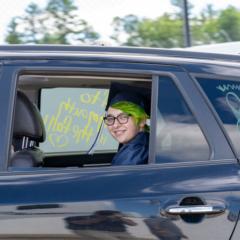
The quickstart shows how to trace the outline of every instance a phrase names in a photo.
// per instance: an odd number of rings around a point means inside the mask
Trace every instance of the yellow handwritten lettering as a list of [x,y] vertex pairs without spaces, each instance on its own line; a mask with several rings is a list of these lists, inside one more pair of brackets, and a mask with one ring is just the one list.
[[56,131],[56,129],[58,121],[60,114],[60,112],[58,112],[58,113],[55,117],[54,115],[50,118],[49,123],[47,127],[47,131],[53,130],[51,131]]
[[76,108],[74,113],[73,116],[75,116],[79,118],[82,117],[83,119],[87,119],[88,115],[88,111],[85,109]]
[[57,131],[61,133],[65,133],[65,134],[69,132],[71,124],[72,124],[72,117],[70,116],[66,116],[62,122],[58,122],[57,125]]
[[103,135],[102,136],[101,134],[100,139],[99,141],[101,145],[105,145],[107,140],[107,137]]
[[83,129],[78,126],[79,125],[75,125],[73,128],[73,137],[75,141],[75,143],[79,144],[78,143],[82,140],[85,140],[86,143],[89,143],[93,133],[93,128],[88,129],[87,127],[86,129],[86,125]]
[[47,114],[43,116],[43,120],[45,127],[47,125],[48,121],[48,119],[49,115]]
[[72,102],[71,98],[68,97],[67,101],[64,101],[60,102],[58,109],[62,112],[62,109],[65,109],[63,110],[70,112],[68,113],[72,113],[74,111],[75,107],[75,103],[73,102]]
[[48,139],[50,143],[53,147],[62,148],[67,146],[68,144],[68,137],[66,135],[60,134],[61,135],[57,134],[49,134],[48,137]]
[[94,104],[96,104],[97,100],[98,100],[100,95],[100,91],[97,91],[95,95],[95,97],[94,95],[91,102],[92,106]]
[[97,123],[99,118],[99,115],[93,111],[91,111],[89,115],[92,120]]
[[81,94],[80,97],[80,102],[87,104],[85,103],[89,104],[91,101],[91,95],[87,93],[83,94]]
[[108,91],[106,90],[103,92],[104,98],[101,104],[102,107],[105,107],[107,103],[108,95]]

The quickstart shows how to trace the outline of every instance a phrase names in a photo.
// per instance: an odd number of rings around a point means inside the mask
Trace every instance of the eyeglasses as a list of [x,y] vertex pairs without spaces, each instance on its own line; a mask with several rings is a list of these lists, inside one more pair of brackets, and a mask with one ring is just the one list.
[[115,117],[111,115],[108,115],[103,118],[104,122],[107,126],[111,126],[114,125],[115,121],[116,118],[117,120],[120,124],[124,124],[128,122],[129,117],[131,116],[130,114],[122,113],[120,114],[119,115]]

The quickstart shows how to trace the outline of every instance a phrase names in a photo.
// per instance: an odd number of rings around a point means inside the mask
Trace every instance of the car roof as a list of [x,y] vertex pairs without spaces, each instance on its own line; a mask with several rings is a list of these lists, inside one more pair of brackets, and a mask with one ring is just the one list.
[[185,50],[187,50],[197,52],[209,52],[214,53],[231,54],[235,54],[239,55],[240,53],[240,41],[235,41],[231,42],[226,42],[222,43],[210,44],[195,46],[185,48]]
[[21,59],[32,58],[36,59],[37,58],[41,59],[45,58],[49,59],[50,58],[80,57],[97,58],[110,58],[139,59],[150,59],[155,60],[159,59],[166,58],[191,61],[201,60],[205,60],[229,62],[240,62],[240,55],[234,54],[220,54],[216,53],[196,52],[192,52],[188,50],[172,49],[151,48],[141,47],[119,47],[97,46],[87,46],[83,45],[79,46],[73,45],[0,45],[0,59],[6,59],[14,58]]

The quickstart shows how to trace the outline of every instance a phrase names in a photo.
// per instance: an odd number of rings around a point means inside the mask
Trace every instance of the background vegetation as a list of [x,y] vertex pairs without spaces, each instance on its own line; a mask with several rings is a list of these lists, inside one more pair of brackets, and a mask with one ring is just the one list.
[[[95,31],[86,21],[80,18],[77,11],[78,9],[73,0],[49,0],[46,8],[41,8],[36,4],[31,4],[26,8],[24,16],[17,16],[12,19],[8,27],[8,32],[5,41],[10,44],[28,43],[29,44],[72,44],[91,43],[100,38],[100,34]],[[115,17],[112,22],[113,32],[111,38],[120,45],[155,47],[162,47],[167,48],[184,46],[183,27],[183,18],[180,0],[174,0],[170,1],[179,9],[174,14],[166,13],[154,19],[144,18],[133,15],[128,15],[124,17]],[[213,43],[218,43],[232,41],[240,41],[240,12],[237,8],[230,6],[224,10],[218,11],[214,10],[212,5],[209,5],[196,16],[191,13],[192,6],[190,4],[189,10],[192,45],[197,45]]]

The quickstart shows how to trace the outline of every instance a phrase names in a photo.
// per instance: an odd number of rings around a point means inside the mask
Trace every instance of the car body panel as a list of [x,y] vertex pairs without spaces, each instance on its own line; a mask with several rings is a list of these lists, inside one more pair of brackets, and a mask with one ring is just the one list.
[[[140,238],[138,227],[144,225],[142,236],[151,239],[161,238],[163,233],[161,227],[164,222],[169,228],[166,234],[174,235],[171,229],[174,229],[176,235],[186,236],[190,239],[212,239],[227,239],[231,234],[237,219],[239,207],[239,197],[238,190],[239,180],[237,176],[239,170],[234,162],[222,164],[217,161],[207,165],[203,165],[175,167],[171,166],[159,167],[155,165],[143,166],[131,170],[131,167],[95,169],[82,171],[76,170],[66,170],[59,171],[53,170],[45,171],[32,171],[18,174],[12,173],[1,175],[0,179],[1,205],[1,223],[0,233],[11,236],[15,232],[4,227],[11,222],[21,228],[21,234],[40,236],[45,234],[46,236],[62,234],[90,236],[96,232],[100,235],[105,233],[113,237],[117,230],[111,230],[110,226],[101,226],[112,221],[122,222],[123,239],[136,239]],[[180,201],[187,197],[198,197],[210,204],[214,201],[222,202],[228,208],[221,214],[211,215],[203,215],[202,219],[195,222],[189,216],[189,222],[182,220],[180,216],[174,216],[166,217],[164,212],[168,206],[179,205]],[[33,228],[28,225],[31,220],[31,225],[38,226],[33,233]],[[99,218],[99,227],[94,221]],[[217,228],[220,224],[224,228]],[[210,229],[215,229],[214,234]]]

